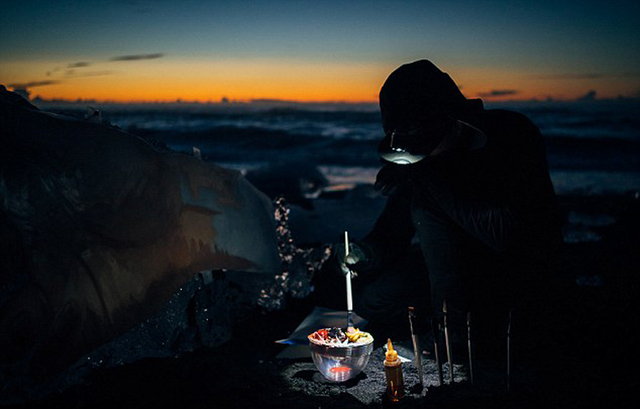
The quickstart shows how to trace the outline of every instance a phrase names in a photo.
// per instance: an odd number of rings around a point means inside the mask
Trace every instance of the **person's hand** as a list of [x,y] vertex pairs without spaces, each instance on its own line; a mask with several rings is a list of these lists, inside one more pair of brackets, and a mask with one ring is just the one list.
[[386,196],[390,195],[401,185],[410,182],[410,178],[412,169],[412,165],[385,164],[378,173],[374,185],[374,190],[381,190],[382,194]]
[[351,273],[353,277],[357,276],[358,267],[367,264],[369,258],[362,247],[355,243],[349,243],[349,255],[345,257],[345,247],[344,243],[336,243],[333,248],[334,254],[339,264],[341,273],[344,275]]

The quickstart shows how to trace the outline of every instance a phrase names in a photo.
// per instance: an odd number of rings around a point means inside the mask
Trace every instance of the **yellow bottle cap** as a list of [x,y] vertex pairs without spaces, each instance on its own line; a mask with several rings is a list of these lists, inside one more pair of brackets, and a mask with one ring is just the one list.
[[398,354],[393,348],[393,346],[390,339],[388,339],[387,344],[387,351],[385,355],[386,361],[392,363],[390,362],[394,362],[398,360]]

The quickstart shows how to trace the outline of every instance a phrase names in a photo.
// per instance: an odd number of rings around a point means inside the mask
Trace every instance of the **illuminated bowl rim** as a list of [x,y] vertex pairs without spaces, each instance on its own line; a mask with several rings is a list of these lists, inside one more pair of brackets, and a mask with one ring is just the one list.
[[[311,344],[322,347],[327,348],[345,349],[362,347],[373,343],[374,339],[372,335],[363,331],[361,332],[368,334],[369,339],[367,342],[358,344],[351,344],[343,345],[327,344],[319,340],[312,338],[312,335],[318,331],[317,330],[307,336],[311,346]],[[328,329],[330,328],[325,328]]]
[[326,356],[334,358],[344,358],[357,357],[371,354],[373,350],[373,341],[358,345],[348,346],[336,346],[322,345],[309,341],[309,347],[311,352],[322,356]]

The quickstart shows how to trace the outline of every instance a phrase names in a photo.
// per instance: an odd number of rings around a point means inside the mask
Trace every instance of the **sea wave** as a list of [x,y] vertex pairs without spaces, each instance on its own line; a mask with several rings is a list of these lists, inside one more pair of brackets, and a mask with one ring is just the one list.
[[[277,108],[262,110],[227,110],[109,109],[103,110],[103,119],[150,141],[155,146],[190,153],[195,146],[201,151],[203,159],[220,163],[243,163],[245,168],[262,164],[284,163],[293,159],[324,167],[330,178],[339,178],[341,183],[360,183],[371,178],[371,172],[365,169],[376,169],[381,165],[376,148],[382,136],[379,112],[373,110],[305,109]],[[638,189],[640,169],[640,105],[633,100],[631,104],[624,101],[584,104],[554,103],[516,103],[499,105],[489,104],[488,108],[506,108],[521,112],[529,117],[540,129],[545,140],[550,170],[560,192],[582,190],[586,192],[597,192],[612,188],[619,191]],[[85,112],[66,110],[64,114],[80,116]],[[338,168],[351,170],[331,171]]]

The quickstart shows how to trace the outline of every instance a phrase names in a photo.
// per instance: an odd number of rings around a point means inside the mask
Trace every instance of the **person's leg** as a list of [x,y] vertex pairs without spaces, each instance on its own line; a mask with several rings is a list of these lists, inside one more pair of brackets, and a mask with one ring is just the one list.
[[464,277],[465,272],[466,256],[464,250],[464,242],[462,230],[457,226],[435,205],[425,200],[412,207],[412,216],[429,275],[431,295],[431,308],[434,317],[442,319],[443,302],[446,301],[449,314],[459,321],[468,309],[468,291]]
[[[432,307],[436,313],[435,317],[442,321],[442,302],[447,299],[449,331],[453,339],[454,361],[460,362],[466,360],[466,323],[467,313],[471,312],[472,326],[478,356],[504,357],[505,349],[508,312],[517,304],[513,286],[521,280],[522,272],[512,268],[510,261],[473,238],[451,220],[432,202],[423,199],[413,210],[414,222],[429,273],[431,284]],[[465,229],[475,228],[471,220]],[[514,319],[521,321],[519,314]]]
[[[473,308],[471,295],[474,289],[470,274],[475,261],[469,251],[470,243],[463,230],[450,219],[446,215],[435,203],[422,200],[412,206],[412,216],[429,275],[431,295],[431,305],[432,315],[439,323],[443,325],[443,305],[446,299],[448,333],[450,338],[452,358],[455,363],[464,363],[467,359],[467,330],[466,323],[467,313]],[[443,338],[440,338],[441,356],[446,360]],[[439,337],[443,335],[433,334]]]

